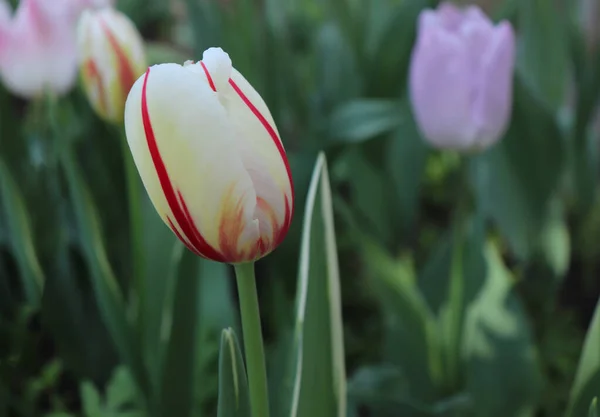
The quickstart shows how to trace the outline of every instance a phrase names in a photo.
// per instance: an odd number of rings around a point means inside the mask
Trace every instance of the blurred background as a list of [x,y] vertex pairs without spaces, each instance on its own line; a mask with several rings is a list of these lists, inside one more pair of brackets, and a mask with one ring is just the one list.
[[[286,356],[294,327],[294,306],[304,206],[310,178],[319,150],[327,154],[339,257],[349,417],[428,416],[529,417],[587,416],[592,397],[600,394],[600,317],[593,320],[600,289],[600,209],[597,154],[600,130],[596,115],[600,81],[600,5],[597,0],[482,0],[477,3],[493,21],[510,20],[515,30],[517,47],[512,114],[505,136],[487,150],[466,155],[429,146],[414,119],[408,87],[409,66],[420,11],[438,6],[436,0],[118,0],[114,6],[131,19],[143,37],[148,64],[199,60],[206,48],[220,45],[269,106],[288,154],[296,190],[295,217],[285,242],[272,254],[256,264],[273,410],[284,410],[276,390],[285,383]],[[181,246],[141,191],[136,205],[143,220],[142,265],[133,265],[125,158],[131,158],[123,144],[122,126],[109,124],[96,115],[78,81],[58,94],[25,96],[14,91],[5,80],[0,87],[0,417],[216,416],[218,384],[218,358],[221,329],[230,326],[239,330],[237,298],[231,267],[198,259]],[[470,208],[465,227],[457,234],[454,217],[464,203]],[[0,30],[0,62],[13,59],[9,55]],[[57,52],[32,66],[45,71],[45,61],[62,56]],[[132,278],[137,267],[144,271],[141,281]]]

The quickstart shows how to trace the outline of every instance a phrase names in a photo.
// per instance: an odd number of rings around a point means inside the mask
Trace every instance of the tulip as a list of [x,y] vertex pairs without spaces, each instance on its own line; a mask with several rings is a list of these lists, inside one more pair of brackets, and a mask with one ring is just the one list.
[[14,16],[10,19],[0,18],[0,76],[7,89],[15,94],[24,98],[32,98],[40,95],[46,91],[60,95],[69,91],[76,79],[77,67],[76,47],[74,39],[74,27],[69,17],[68,4],[63,1],[41,0],[21,0]]
[[98,10],[88,10],[84,11],[79,22],[78,31],[78,43],[81,73],[84,89],[93,109],[105,120],[115,123],[122,123],[125,103],[127,95],[135,81],[146,70],[146,63],[142,38],[129,18],[122,13],[110,8]]
[[418,126],[424,138],[434,146],[443,149],[470,150],[487,148],[496,142],[504,133],[510,117],[512,100],[512,81],[515,62],[515,38],[511,24],[504,21],[495,26],[476,6],[460,9],[448,3],[442,3],[436,11],[424,10],[419,16],[417,39],[411,58],[409,77],[409,88],[413,112]]
[[282,242],[290,225],[293,209],[293,187],[288,161],[272,117],[262,98],[232,65],[229,55],[219,48],[211,48],[204,52],[202,61],[195,63],[188,61],[184,65],[166,64],[152,66],[135,83],[128,96],[125,109],[125,128],[128,143],[141,178],[152,202],[163,220],[186,246],[197,255],[216,261],[236,264],[254,261],[269,253]]

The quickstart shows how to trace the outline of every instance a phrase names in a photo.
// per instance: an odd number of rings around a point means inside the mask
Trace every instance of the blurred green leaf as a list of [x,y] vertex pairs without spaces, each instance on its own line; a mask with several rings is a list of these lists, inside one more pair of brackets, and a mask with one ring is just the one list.
[[391,179],[381,170],[368,160],[362,147],[358,146],[348,146],[338,157],[332,170],[332,174],[337,182],[341,181],[347,182],[351,197],[352,207],[358,216],[366,225],[365,229],[371,230],[371,234],[387,243],[391,243],[394,233],[393,226],[396,220],[396,215],[390,202]]
[[251,417],[251,411],[247,377],[243,359],[237,338],[233,329],[229,328],[222,331],[219,367],[219,394],[218,417]]
[[574,417],[584,415],[587,411],[590,403],[600,392],[600,300],[596,307],[594,315],[589,327],[581,354],[577,371],[575,377],[570,396],[566,417]]
[[7,165],[0,159],[0,200],[3,204],[4,218],[10,232],[10,239],[12,249],[18,263],[24,292],[28,303],[34,307],[39,305],[42,288],[44,284],[45,277],[37,256],[28,211],[22,196]]
[[469,310],[465,326],[464,357],[466,364],[466,382],[467,388],[472,397],[475,414],[489,417],[524,416],[533,416],[540,389],[540,377],[537,361],[537,357],[526,315],[515,293],[511,273],[504,264],[496,246],[489,242],[484,246],[488,269],[486,282],[479,296]]
[[519,20],[519,50],[517,66],[525,82],[538,98],[554,112],[563,104],[566,92],[569,67],[569,57],[566,19],[558,2],[543,0],[526,0],[519,2],[518,16]]
[[418,288],[414,269],[410,259],[392,259],[381,246],[366,236],[357,236],[356,240],[361,242],[361,256],[372,277],[373,283],[384,305],[385,321],[386,327],[384,353],[385,360],[398,367],[409,379],[411,400],[418,402],[427,402],[434,399],[436,390],[441,384],[442,373],[441,352],[437,333],[438,331],[435,318]]
[[144,328],[137,330],[142,331],[145,364],[151,377],[153,389],[158,392],[160,385],[160,378],[163,352],[166,344],[163,336],[165,321],[170,305],[173,301],[173,293],[177,277],[177,273],[182,254],[181,245],[171,230],[167,227],[159,216],[145,192],[140,192],[142,223],[144,227],[142,232],[144,284],[144,308],[142,321]]
[[170,332],[167,339],[169,340],[165,353],[162,377],[160,405],[161,409],[161,415],[191,416],[194,402],[194,385],[197,351],[198,347],[196,343],[199,317],[198,313],[199,293],[198,288],[200,283],[199,270],[199,257],[181,246],[179,246],[181,262],[176,279],[172,309],[170,313],[173,322],[169,323]]
[[551,203],[548,218],[545,223],[541,232],[540,239],[541,251],[545,261],[550,267],[552,271],[558,279],[563,278],[567,272],[570,264],[571,254],[571,240],[561,201],[558,199],[554,199]]
[[341,309],[339,272],[330,186],[325,155],[321,153],[317,158],[307,198],[301,249],[296,304],[297,311],[296,316],[294,346],[292,360],[294,364],[291,377],[292,384],[291,393],[285,393],[286,397],[291,399],[289,409],[286,414],[290,417],[346,417],[346,378],[344,356],[343,328]]
[[122,359],[132,370],[138,382],[144,391],[148,392],[149,383],[141,357],[138,343],[135,338],[135,334],[129,322],[123,297],[107,257],[97,213],[89,191],[83,179],[84,178],[69,144],[63,142],[61,157],[62,166],[66,176],[71,199],[75,213],[76,222],[80,236],[80,243],[84,251],[87,262],[91,270],[93,288],[95,293],[102,316]]
[[415,38],[418,15],[422,10],[430,5],[428,0],[404,0],[397,2],[386,0],[374,0],[366,3],[369,9],[365,16],[367,28],[364,40],[364,69],[366,89],[371,94],[382,97],[398,97],[403,93],[406,87],[409,63]]
[[598,417],[597,406],[597,397],[594,397],[594,398],[591,403],[590,406],[588,414],[588,417]]
[[330,134],[332,138],[340,141],[351,142],[361,142],[375,137],[381,134],[389,132],[402,122],[402,110],[400,105],[395,101],[376,99],[358,99],[341,105],[331,116],[330,127]]
[[471,166],[471,178],[474,185],[478,207],[496,222],[502,234],[508,241],[512,250],[520,258],[528,258],[539,236],[551,197],[557,189],[564,167],[564,144],[560,131],[552,114],[546,111],[522,86],[515,78],[515,95],[512,122],[506,135],[501,142],[487,151],[475,157]]
[[399,221],[405,236],[414,229],[419,206],[421,186],[427,157],[429,149],[421,137],[410,111],[409,103],[405,101],[403,107],[404,120],[392,133],[387,148],[385,165],[386,171],[392,178],[398,202],[398,209],[395,216]]

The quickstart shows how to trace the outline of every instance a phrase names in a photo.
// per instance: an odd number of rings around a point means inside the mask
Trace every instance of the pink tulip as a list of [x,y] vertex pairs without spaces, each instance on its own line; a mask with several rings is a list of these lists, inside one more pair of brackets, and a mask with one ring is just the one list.
[[69,91],[76,79],[78,66],[77,61],[75,26],[80,5],[73,0],[21,0],[15,14],[9,20],[5,5],[0,13],[0,78],[8,90],[22,98],[33,98],[46,92],[61,95]]
[[411,102],[417,123],[425,139],[437,148],[462,150],[481,149],[491,146],[502,136],[510,118],[512,103],[512,83],[515,60],[515,37],[510,23],[505,21],[495,25],[476,5],[461,9],[449,3],[443,3],[435,10],[424,10],[419,17],[417,40],[411,58],[409,83]]

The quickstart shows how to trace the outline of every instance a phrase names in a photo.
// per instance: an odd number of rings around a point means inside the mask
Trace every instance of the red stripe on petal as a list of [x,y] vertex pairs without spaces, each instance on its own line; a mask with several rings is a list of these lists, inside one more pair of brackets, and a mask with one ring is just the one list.
[[205,65],[201,60],[200,63],[204,71],[208,81],[209,85],[210,86],[212,90],[216,92],[216,88],[212,78],[208,70]]
[[203,255],[194,248],[181,234],[173,223],[170,217],[167,216],[167,220],[170,228],[180,241],[191,251],[197,255],[203,257]]
[[103,20],[100,20],[100,24],[116,56],[117,60],[119,82],[122,98],[124,103],[130,90],[137,78],[131,65],[130,60],[112,31],[110,29]]
[[289,214],[289,218],[287,218],[287,208],[289,208],[289,202],[285,196],[286,210],[286,229],[288,229],[294,209],[294,188],[289,163],[284,149],[282,143],[275,130],[266,119],[264,116],[248,98],[234,81],[230,77],[229,83],[238,95],[263,126],[268,133],[277,148],[281,158],[284,163],[290,185],[292,201],[291,210]]
[[[147,100],[147,84],[150,72],[150,67],[146,72],[143,84],[141,100],[141,108],[143,125],[149,151],[156,170],[161,187],[176,223],[184,234],[181,237],[176,228],[169,218],[172,225],[171,227],[181,241],[187,246],[187,241],[192,246],[195,253],[198,253],[207,258],[221,262],[225,262],[224,257],[216,250],[207,243],[197,228],[188,210],[184,200],[179,191],[176,192],[171,182],[165,165],[160,153],[152,127],[149,114]],[[184,236],[187,240],[181,238]]]

